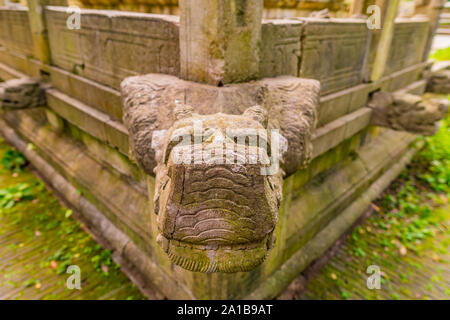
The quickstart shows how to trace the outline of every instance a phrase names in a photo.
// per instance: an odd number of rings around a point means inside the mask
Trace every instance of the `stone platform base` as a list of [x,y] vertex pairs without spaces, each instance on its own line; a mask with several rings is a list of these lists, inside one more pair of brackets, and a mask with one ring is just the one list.
[[[81,144],[65,133],[58,133],[51,129],[44,116],[44,108],[3,112],[0,122],[0,131],[7,141],[24,154],[48,184],[54,189],[76,210],[105,246],[114,249],[116,259],[143,292],[152,298],[192,299],[205,298],[267,299],[276,297],[300,272],[321,255],[350,227],[375,199],[403,169],[417,149],[413,143],[415,136],[404,133],[377,129],[378,133],[369,135],[364,145],[352,152],[350,157],[320,174],[299,189],[292,187],[302,178],[296,174],[285,180],[285,200],[289,206],[289,211],[281,214],[280,229],[277,234],[280,245],[275,247],[259,274],[264,280],[242,285],[240,289],[230,293],[191,287],[171,276],[158,262],[154,247],[154,241],[149,234],[138,234],[129,217],[123,217],[125,208],[121,201],[120,193],[126,193],[128,201],[148,201],[145,190],[137,183],[115,175],[114,171],[97,159]],[[285,234],[290,231],[287,224],[294,226],[299,223],[303,224],[298,233]],[[233,277],[245,275],[240,273],[226,278],[231,289],[236,285]],[[305,218],[305,207],[313,211]],[[264,274],[264,268],[273,270]]]

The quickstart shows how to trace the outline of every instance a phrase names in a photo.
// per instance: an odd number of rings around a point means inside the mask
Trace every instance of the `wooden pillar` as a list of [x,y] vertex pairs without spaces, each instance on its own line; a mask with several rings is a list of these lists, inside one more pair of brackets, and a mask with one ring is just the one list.
[[45,6],[48,0],[27,0],[27,4],[29,9],[28,12],[33,43],[34,47],[34,51],[35,57],[45,64],[50,65],[50,52],[47,32],[45,20]]
[[371,81],[375,81],[379,80],[383,76],[386,64],[391,46],[392,40],[395,24],[395,20],[397,13],[400,0],[384,0],[376,2],[381,7],[382,16],[381,20],[382,28],[378,44],[370,78]]
[[439,21],[440,15],[444,7],[446,0],[415,0],[415,9],[414,13],[418,16],[422,15],[427,17],[429,21],[429,31],[426,48],[424,54],[423,60],[427,60],[432,44],[435,33],[439,25]]
[[179,0],[180,18],[180,33],[181,75],[183,79],[215,85],[221,85],[229,83],[245,82],[259,77],[259,67],[263,0]]

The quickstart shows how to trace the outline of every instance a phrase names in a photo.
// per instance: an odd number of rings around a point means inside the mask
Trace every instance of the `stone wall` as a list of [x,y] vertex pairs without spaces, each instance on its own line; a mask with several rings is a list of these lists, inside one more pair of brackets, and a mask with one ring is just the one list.
[[[144,279],[169,298],[271,298],[279,294],[290,281],[329,246],[366,208],[379,190],[407,161],[415,136],[369,126],[371,110],[365,106],[371,93],[380,89],[389,91],[404,90],[420,94],[426,85],[420,79],[424,64],[416,51],[398,49],[412,40],[410,33],[422,35],[423,22],[406,21],[397,24],[390,66],[384,77],[377,83],[365,83],[363,78],[371,36],[364,23],[356,20],[315,19],[268,20],[263,23],[261,75],[267,77],[286,75],[314,78],[321,81],[322,89],[318,115],[318,125],[313,135],[313,160],[307,168],[299,170],[284,181],[280,218],[275,232],[277,241],[266,262],[251,272],[232,274],[211,274],[193,273],[172,265],[166,255],[156,244],[156,223],[153,211],[154,177],[146,175],[136,165],[129,152],[128,133],[122,123],[122,106],[118,87],[122,79],[131,75],[155,72],[179,75],[178,17],[170,16],[91,10],[82,10],[82,30],[68,30],[65,26],[65,9],[56,7],[46,7],[52,63],[50,67],[33,58],[31,38],[26,37],[19,42],[0,30],[0,79],[6,80],[27,75],[38,77],[44,69],[52,86],[47,92],[47,105],[34,110],[1,111],[0,132],[25,153],[51,186],[61,192],[69,203],[81,213],[81,218],[103,236],[115,250],[117,259],[131,263]],[[26,36],[27,11],[0,9],[0,25],[10,28],[22,28]],[[29,141],[36,146],[36,152],[25,148]]]

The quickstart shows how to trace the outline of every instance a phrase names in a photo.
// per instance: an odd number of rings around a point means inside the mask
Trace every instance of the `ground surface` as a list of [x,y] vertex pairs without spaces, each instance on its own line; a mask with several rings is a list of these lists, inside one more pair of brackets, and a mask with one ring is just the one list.
[[[60,204],[58,200],[28,168],[23,166],[26,160],[0,140],[0,300],[7,299],[140,299],[144,298],[113,261],[111,261],[110,252],[102,249],[81,227],[79,223],[71,216],[72,212]],[[69,265],[77,265],[80,269],[81,290],[67,288],[67,280],[73,275],[66,272]],[[70,283],[76,283],[73,279]]]
[[[437,135],[426,139],[425,148],[415,157],[410,165],[379,199],[372,205],[375,213],[363,223],[355,228],[339,251],[308,283],[304,292],[296,298],[301,299],[450,299],[450,206],[449,202],[450,192],[450,114]],[[367,279],[375,275],[374,270],[378,266],[380,273],[380,289],[368,289]],[[371,271],[366,269],[373,266]]]

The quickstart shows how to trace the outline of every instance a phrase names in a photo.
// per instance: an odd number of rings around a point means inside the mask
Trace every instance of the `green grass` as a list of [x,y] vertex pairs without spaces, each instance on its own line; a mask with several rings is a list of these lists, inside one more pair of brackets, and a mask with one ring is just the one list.
[[[354,229],[349,236],[344,248],[321,270],[319,275],[308,284],[304,297],[311,299],[426,299],[430,296],[450,297],[449,290],[443,277],[449,275],[442,270],[448,270],[448,250],[450,243],[449,223],[450,219],[450,114],[443,120],[439,133],[430,137],[419,137],[424,143],[424,147],[414,156],[411,162],[401,174],[373,204],[374,212],[366,221]],[[367,277],[365,268],[372,264],[378,265],[383,272],[381,280],[382,290],[368,290],[365,284]],[[428,277],[426,281],[422,281],[423,277]]]
[[[418,138],[425,142],[423,149],[417,153],[409,165],[374,204],[375,212],[364,224],[355,228],[349,240],[351,247],[356,248],[351,253],[361,265],[369,264],[372,257],[366,258],[365,251],[370,250],[367,241],[371,241],[371,248],[375,246],[383,249],[377,255],[377,263],[383,270],[396,269],[395,265],[405,256],[409,253],[420,257],[425,255],[439,257],[445,256],[450,242],[450,237],[446,226],[450,218],[450,208],[448,201],[450,194],[450,115],[446,116],[438,133],[432,137]],[[406,283],[408,278],[405,274],[397,275],[402,283]],[[410,275],[422,267],[417,265],[411,265]],[[376,237],[373,244],[373,236],[369,237],[365,235],[368,231]],[[398,294],[393,291],[391,298],[398,299]],[[387,277],[384,281],[385,286],[391,281]]]
[[380,241],[385,247],[390,248],[400,245],[419,254],[421,248],[420,243],[427,238],[434,235],[439,224],[449,219],[450,214],[448,206],[448,199],[450,195],[450,118],[448,115],[442,122],[442,126],[436,135],[426,138],[421,138],[425,143],[424,148],[416,155],[411,163],[407,168],[376,203],[379,209],[375,216],[378,228],[390,231],[384,234]]
[[[15,232],[17,241],[5,247],[0,246],[0,250],[18,250],[22,246],[28,250],[37,245],[40,256],[40,261],[30,262],[30,272],[21,262],[8,273],[3,274],[2,258],[0,255],[0,288],[5,286],[22,287],[21,297],[25,297],[45,284],[45,280],[36,278],[36,274],[52,275],[53,279],[60,278],[60,284],[56,290],[63,288],[67,277],[67,267],[71,265],[79,265],[82,271],[83,279],[87,286],[91,286],[96,283],[95,288],[83,290],[76,294],[77,298],[96,299],[116,290],[120,290],[118,294],[114,294],[115,299],[144,299],[142,295],[122,272],[117,264],[111,260],[111,250],[105,250],[98,244],[83,230],[84,226],[75,220],[70,209],[66,208],[40,180],[35,177],[26,165],[28,163],[23,155],[8,146],[0,138],[0,237],[4,234]],[[60,295],[49,292],[43,299],[60,299]],[[26,274],[25,279],[13,281],[14,274]],[[63,291],[63,296],[67,296],[67,292]]]
[[430,58],[437,61],[443,61],[450,60],[450,47],[446,48],[437,50],[430,55]]

